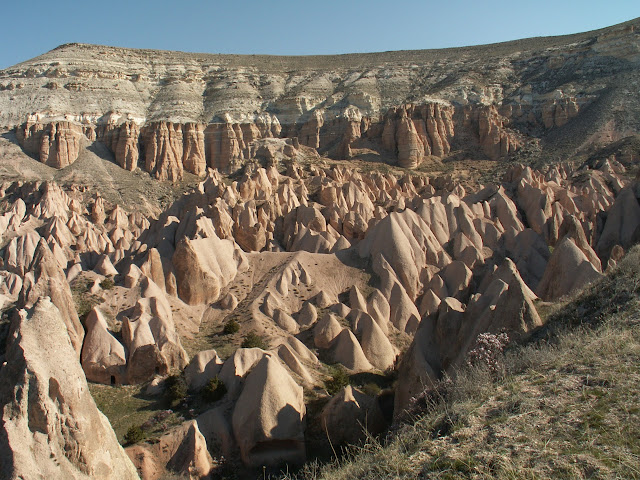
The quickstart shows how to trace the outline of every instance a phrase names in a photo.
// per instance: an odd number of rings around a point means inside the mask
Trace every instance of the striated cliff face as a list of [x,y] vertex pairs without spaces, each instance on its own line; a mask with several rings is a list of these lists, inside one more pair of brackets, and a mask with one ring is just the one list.
[[414,168],[420,164],[426,156],[432,155],[443,157],[450,152],[450,141],[454,135],[454,125],[452,119],[454,108],[431,103],[417,107],[413,105],[405,105],[401,107],[390,109],[385,116],[384,127],[382,133],[382,141],[385,148],[390,151],[397,152],[398,165],[407,168]]
[[83,131],[82,126],[71,122],[32,122],[28,121],[16,130],[17,137],[24,150],[38,158],[40,162],[55,168],[62,168],[71,164],[78,158]]
[[99,136],[107,146],[114,154],[117,163],[123,168],[129,171],[133,171],[138,165],[140,143],[140,128],[135,122],[127,121],[119,125],[109,124],[104,126],[100,131]]
[[74,163],[85,142],[102,141],[112,152],[117,163],[128,171],[140,167],[159,179],[178,181],[185,171],[202,176],[207,166],[233,172],[258,153],[266,138],[285,138],[295,148],[300,144],[337,159],[357,157],[362,148],[402,167],[414,168],[434,157],[442,159],[455,152],[495,160],[511,157],[528,142],[545,142],[550,131],[565,129],[571,140],[569,153],[605,138],[615,141],[638,129],[638,103],[633,93],[640,66],[639,19],[610,28],[568,36],[531,39],[477,47],[332,56],[288,57],[215,55],[115,48],[80,44],[63,45],[43,55],[0,72],[0,126],[17,129],[17,139],[24,150],[55,169]]

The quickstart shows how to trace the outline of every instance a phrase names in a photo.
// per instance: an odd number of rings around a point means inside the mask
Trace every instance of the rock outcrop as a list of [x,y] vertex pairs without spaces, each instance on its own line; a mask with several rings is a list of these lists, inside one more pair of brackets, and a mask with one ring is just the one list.
[[163,180],[179,181],[185,171],[200,175],[207,166],[226,172],[236,171],[249,161],[259,159],[271,164],[301,156],[317,158],[319,152],[338,160],[368,156],[409,168],[450,155],[451,150],[492,159],[506,158],[524,146],[573,125],[577,130],[570,134],[588,145],[627,135],[637,112],[628,105],[622,117],[610,118],[608,108],[592,110],[593,120],[579,121],[590,104],[609,101],[603,92],[623,95],[624,84],[615,80],[620,73],[637,70],[637,20],[606,29],[554,38],[522,40],[495,46],[477,46],[448,51],[411,51],[345,55],[338,61],[332,56],[301,57],[227,56],[127,49],[70,43],[3,71],[0,80],[0,127],[17,127],[18,138],[25,149],[56,169],[73,163],[86,142],[104,142],[114,154],[117,163],[130,171],[140,163],[146,171]]
[[334,446],[345,444],[356,444],[365,437],[367,432],[374,435],[382,431],[385,426],[384,419],[375,399],[350,386],[346,386],[327,403],[322,411],[320,419],[323,429],[330,438]]
[[75,478],[138,479],[135,468],[118,442],[108,421],[94,403],[59,311],[49,299],[43,298],[30,310],[21,310],[14,321],[14,333],[7,348],[6,361],[0,369],[0,406],[2,414],[0,472],[3,478]]
[[165,477],[168,473],[182,475],[188,478],[201,479],[209,478],[213,467],[213,461],[208,451],[206,442],[195,420],[186,422],[164,434],[152,444],[145,443],[127,447],[126,452],[143,480],[155,480]]
[[305,461],[304,426],[303,422],[306,410],[303,399],[303,392],[274,356],[266,355],[256,364],[247,376],[241,393],[235,405],[232,420],[234,434],[243,460],[246,464],[254,466],[277,464],[281,462],[299,464]]
[[229,283],[235,276],[239,269],[246,268],[246,261],[241,250],[230,241],[214,237],[193,240],[185,239],[179,242],[172,260],[175,269],[178,294],[182,300],[191,305],[215,302],[219,297],[221,289]]
[[68,121],[43,123],[36,121],[28,121],[16,131],[17,139],[26,151],[36,156],[40,162],[55,168],[64,168],[75,162],[79,155],[83,136],[83,131],[80,125]]
[[537,295],[548,301],[553,301],[598,279],[602,275],[593,265],[586,256],[577,246],[573,239],[566,237],[558,244],[549,260],[544,274],[536,290]]
[[84,322],[87,333],[83,345],[81,358],[82,367],[88,380],[95,382],[107,384],[119,384],[124,383],[125,377],[126,358],[124,346],[109,332],[107,322],[103,314],[98,308],[94,308],[87,317]]
[[405,105],[391,109],[386,113],[381,138],[383,146],[388,150],[397,154],[397,161],[400,166],[406,168],[415,168],[422,163],[424,159],[432,155],[439,157],[443,157],[450,152],[450,142],[454,135],[454,126],[452,118],[454,110],[451,106],[434,103],[423,105]]

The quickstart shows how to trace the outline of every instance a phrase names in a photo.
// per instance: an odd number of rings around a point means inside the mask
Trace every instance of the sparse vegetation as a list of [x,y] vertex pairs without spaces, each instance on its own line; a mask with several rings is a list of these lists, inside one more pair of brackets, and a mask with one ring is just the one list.
[[245,337],[241,345],[242,348],[257,348],[266,349],[267,347],[265,342],[262,337],[261,337],[253,331],[250,331]]
[[504,366],[502,361],[503,357],[503,352],[509,341],[509,336],[505,333],[496,334],[485,332],[478,336],[472,349],[467,354],[466,359],[467,365],[471,367],[475,366],[488,369],[495,378],[498,374],[503,370]]
[[505,349],[503,374],[495,376],[487,364],[465,365],[452,379],[446,378],[416,400],[413,415],[405,416],[405,423],[394,425],[386,444],[370,437],[364,445],[351,448],[344,458],[326,466],[311,462],[293,478],[318,479],[447,478],[640,478],[640,398],[636,395],[640,385],[640,303],[640,247],[635,247],[612,274],[587,289],[549,315],[548,324],[534,334],[528,344]]
[[115,284],[114,280],[110,277],[107,277],[100,283],[100,287],[104,290],[110,290],[114,288]]
[[78,317],[83,321],[95,306],[102,303],[103,299],[90,293],[89,292],[90,285],[86,278],[80,278],[71,284],[71,291]]
[[240,327],[239,323],[236,320],[232,319],[225,323],[225,324],[223,328],[223,333],[226,335],[231,335],[236,333],[239,331]]

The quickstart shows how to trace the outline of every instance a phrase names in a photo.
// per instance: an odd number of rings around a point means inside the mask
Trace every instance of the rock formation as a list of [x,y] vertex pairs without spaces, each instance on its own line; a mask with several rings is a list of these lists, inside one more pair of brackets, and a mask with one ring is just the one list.
[[239,266],[243,266],[243,254],[231,241],[212,238],[192,240],[186,239],[178,244],[172,260],[176,270],[176,279],[179,297],[189,304],[198,304],[214,302],[218,299],[221,289],[235,277]]
[[[218,56],[132,50],[70,43],[3,71],[0,78],[0,126],[16,127],[17,139],[26,151],[56,169],[71,165],[89,142],[103,142],[112,152],[117,163],[129,171],[139,166],[160,180],[180,181],[185,171],[201,176],[208,166],[226,172],[237,171],[250,159],[261,158],[270,163],[324,152],[337,159],[357,158],[361,153],[374,152],[378,158],[410,169],[449,155],[453,146],[495,160],[510,157],[528,143],[573,124],[584,133],[583,143],[593,143],[600,136],[579,121],[586,107],[601,100],[607,87],[619,92],[625,87],[610,80],[622,72],[634,71],[638,63],[634,51],[637,21],[601,30],[557,38],[523,40],[516,44],[471,47],[454,52],[414,51],[345,55],[338,64],[329,57]],[[607,127],[622,132],[634,113],[628,106],[628,113],[598,130],[605,135]],[[557,77],[558,65],[562,65],[563,76]],[[86,104],[93,105],[87,115]]]
[[163,435],[151,445],[147,444],[140,444],[126,448],[126,452],[138,471],[142,479],[149,480],[155,480],[163,477],[169,472],[187,476],[191,478],[208,478],[213,468],[212,459],[207,449],[206,442],[195,421],[191,420],[175,428]]
[[41,298],[31,310],[21,310],[14,322],[14,335],[7,350],[6,362],[0,369],[0,403],[2,414],[2,460],[0,470],[3,478],[41,478],[54,476],[60,478],[97,478],[130,479],[138,478],[135,469],[119,444],[108,421],[97,408],[90,394],[82,371],[67,333],[67,329],[58,309],[48,298]]
[[83,135],[82,126],[71,122],[57,122],[43,123],[26,121],[16,133],[18,139],[26,151],[37,156],[40,162],[55,168],[65,168],[76,161],[80,152],[81,142]]
[[232,421],[234,433],[244,462],[250,465],[257,465],[282,462],[301,463],[305,461],[304,430],[303,423],[305,412],[302,387],[298,386],[276,359],[277,358],[266,355],[258,362],[246,378],[243,388],[234,408]]
[[[377,434],[417,396],[466,363],[480,338],[506,333],[511,342],[520,342],[543,324],[538,306],[575,293],[613,267],[640,238],[640,209],[635,142],[622,137],[637,130],[637,107],[628,91],[638,66],[636,21],[601,32],[451,51],[368,54],[340,59],[213,56],[67,45],[0,73],[0,156],[3,163],[0,191],[0,306],[3,320],[21,311],[10,332],[0,320],[0,341],[10,338],[0,365],[4,450],[0,477],[135,477],[135,471],[89,397],[87,385],[111,400],[137,388],[159,403],[165,385],[186,383],[187,393],[169,417],[180,425],[155,425],[155,416],[143,424],[150,441],[130,446],[127,451],[143,478],[159,478],[169,472],[194,477],[213,475],[223,456],[253,467],[303,463],[320,426],[334,443],[360,441],[365,430]],[[333,380],[385,379],[393,371],[399,380],[375,397],[349,386],[330,398]],[[86,107],[86,91],[96,95],[95,109]],[[142,189],[144,194],[134,201],[128,189]]]

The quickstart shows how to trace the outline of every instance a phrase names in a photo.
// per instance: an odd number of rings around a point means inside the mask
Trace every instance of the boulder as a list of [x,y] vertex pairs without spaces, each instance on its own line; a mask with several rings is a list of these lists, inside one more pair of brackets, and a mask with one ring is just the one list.
[[79,358],[84,334],[84,330],[77,314],[72,294],[64,273],[44,239],[41,239],[34,254],[32,262],[29,266],[29,270],[25,276],[18,304],[30,309],[42,296],[48,296],[58,309],[67,327],[67,332]]
[[357,309],[363,311],[367,311],[367,303],[364,297],[356,285],[353,285],[349,291],[349,305],[351,309]]
[[394,366],[396,357],[396,353],[395,349],[385,334],[371,316],[367,315],[363,315],[358,323],[359,337],[363,352],[365,356],[374,367],[382,371],[386,370]]
[[538,296],[547,301],[553,301],[574,291],[596,280],[602,276],[595,268],[583,252],[578,248],[573,239],[565,237],[556,247],[548,263],[542,279],[538,285],[536,292]]
[[367,311],[386,335],[388,333],[389,325],[389,321],[391,308],[387,300],[378,289],[375,288],[367,300]]
[[315,354],[308,348],[299,340],[293,336],[288,336],[285,340],[285,342],[297,355],[300,359],[309,364],[313,366],[319,366],[320,362]]
[[316,347],[325,349],[329,347],[332,341],[339,335],[342,330],[342,326],[333,314],[328,313],[323,316],[324,317],[315,324],[313,331],[314,343]]
[[628,250],[635,240],[637,242],[640,238],[640,206],[632,187],[626,187],[618,195],[613,205],[607,213],[606,222],[597,244],[597,250],[600,255],[605,261],[609,258],[611,251],[615,245],[619,245]]
[[316,322],[317,318],[317,309],[312,303],[307,301],[303,305],[301,309],[297,315],[297,320],[298,324],[302,327],[308,327],[312,325]]
[[170,307],[157,286],[145,277],[141,287],[143,298],[139,299],[134,308],[134,317],[130,319],[125,317],[122,326],[122,335],[125,345],[129,351],[127,363],[127,373],[128,381],[132,383],[144,382],[157,374],[167,374],[170,370],[178,368],[182,369],[188,362],[188,357],[182,346],[174,324]]
[[330,349],[328,355],[333,363],[340,363],[348,369],[356,372],[372,370],[373,367],[365,355],[360,344],[355,336],[348,328],[344,328],[333,340],[330,345]]
[[162,260],[159,251],[155,248],[150,248],[146,259],[140,267],[141,272],[150,279],[163,290],[165,289],[165,275]]
[[104,276],[114,276],[118,275],[118,272],[113,265],[111,261],[107,255],[102,255],[98,261],[94,270],[97,273]]
[[267,352],[258,348],[238,348],[234,354],[225,361],[218,375],[225,385],[230,398],[236,398],[240,392],[246,375],[265,355],[272,355]]
[[277,347],[276,352],[282,361],[291,371],[297,375],[307,384],[313,384],[314,380],[308,370],[303,364],[290,346],[286,344],[282,344]]
[[209,380],[215,377],[219,372],[223,363],[214,349],[199,352],[194,356],[184,370],[184,374],[187,385],[190,390],[198,390],[205,386]]

